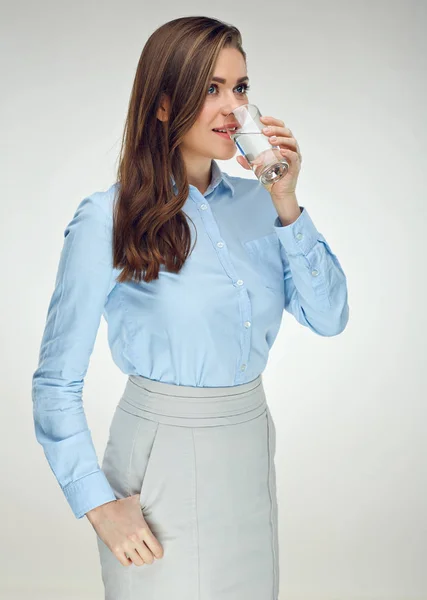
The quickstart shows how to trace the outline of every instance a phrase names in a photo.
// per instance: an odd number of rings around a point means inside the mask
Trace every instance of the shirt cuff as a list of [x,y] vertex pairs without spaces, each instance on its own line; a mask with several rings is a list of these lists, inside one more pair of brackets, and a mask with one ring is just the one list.
[[70,483],[63,488],[63,492],[75,516],[79,519],[83,517],[88,511],[103,504],[117,499],[103,471],[99,470]]
[[297,219],[291,224],[284,226],[281,222],[279,217],[277,216],[274,222],[274,229],[282,245],[285,249],[288,255],[307,255],[315,245],[319,239],[323,239],[321,235],[316,228],[305,207],[300,205],[301,213]]

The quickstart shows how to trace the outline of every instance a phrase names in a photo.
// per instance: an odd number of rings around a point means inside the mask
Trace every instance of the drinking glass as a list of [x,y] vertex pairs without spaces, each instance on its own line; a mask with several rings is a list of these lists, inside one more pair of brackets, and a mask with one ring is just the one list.
[[258,107],[253,104],[245,104],[239,106],[225,117],[224,126],[228,134],[234,142],[239,150],[245,157],[259,181],[265,186],[268,187],[284,176],[288,172],[289,165],[285,158],[281,155],[279,146],[275,146],[271,144],[268,137],[261,131],[265,125],[260,122],[261,113]]

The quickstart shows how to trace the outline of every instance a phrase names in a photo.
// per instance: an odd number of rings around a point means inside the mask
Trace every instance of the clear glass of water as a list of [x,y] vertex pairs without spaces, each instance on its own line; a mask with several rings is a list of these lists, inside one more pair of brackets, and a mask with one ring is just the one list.
[[260,121],[261,114],[257,106],[253,104],[245,104],[239,106],[225,117],[224,127],[239,150],[245,157],[259,181],[266,187],[270,186],[286,174],[289,167],[289,165],[285,158],[281,155],[279,147],[271,144],[268,137],[261,131],[265,125]]

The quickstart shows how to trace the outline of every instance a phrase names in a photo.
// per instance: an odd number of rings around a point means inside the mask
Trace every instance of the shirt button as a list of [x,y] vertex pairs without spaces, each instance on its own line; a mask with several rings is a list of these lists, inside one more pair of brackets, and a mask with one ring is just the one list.
[[244,371],[245,370],[247,365],[246,364],[242,364],[240,368],[242,370],[240,371]]
[[244,323],[244,325],[247,329],[248,328],[251,326],[251,322],[247,321]]
[[237,285],[241,286],[242,284],[243,286],[244,281],[243,283],[243,280],[239,279],[238,281],[237,279],[237,283],[236,281]]
[[221,248],[224,246],[224,243],[220,241],[218,243],[217,241],[217,245],[220,249]]
[[207,205],[206,204],[202,204],[201,203],[200,208],[203,210],[207,209]]
[[296,235],[296,237],[299,241],[300,240],[303,238],[303,234],[299,233]]
[[311,273],[313,276],[317,276],[318,274],[318,272],[315,268]]

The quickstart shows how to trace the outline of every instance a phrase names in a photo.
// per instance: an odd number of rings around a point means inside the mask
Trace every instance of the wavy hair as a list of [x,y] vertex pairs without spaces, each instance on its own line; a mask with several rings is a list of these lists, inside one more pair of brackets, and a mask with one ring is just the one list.
[[[187,174],[180,147],[181,140],[193,125],[202,109],[206,94],[219,53],[224,48],[231,47],[239,49],[246,63],[246,54],[243,49],[241,34],[236,27],[212,18],[200,16],[176,18],[164,24],[152,33],[142,50],[132,88],[122,140],[117,174],[118,192],[115,202],[113,220],[113,266],[122,270],[116,281],[121,282],[134,279],[147,282],[158,278],[162,263],[169,272],[179,273],[191,250],[191,234],[187,218],[191,220],[182,210],[189,193]],[[170,100],[170,119],[163,121],[156,117],[165,94]],[[178,192],[175,196],[171,175],[175,180]]]

